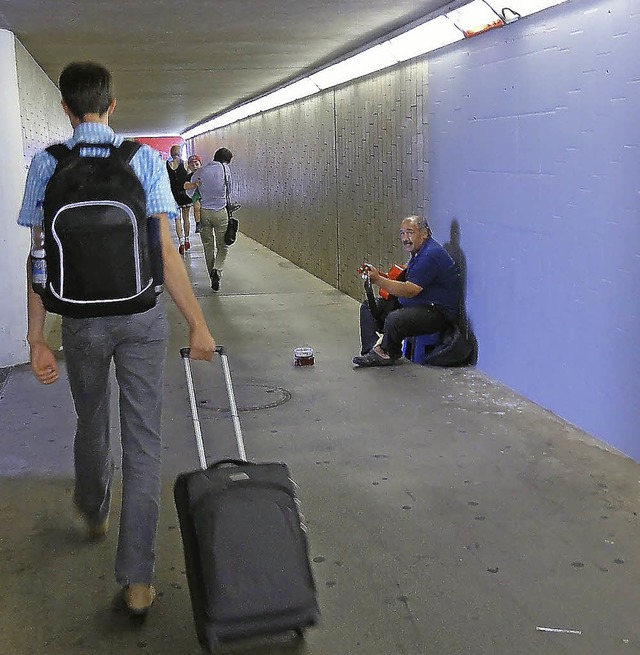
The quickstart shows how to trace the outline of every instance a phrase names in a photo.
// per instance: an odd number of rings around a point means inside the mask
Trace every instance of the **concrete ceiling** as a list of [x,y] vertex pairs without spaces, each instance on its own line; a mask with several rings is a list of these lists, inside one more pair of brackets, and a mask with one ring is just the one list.
[[0,28],[12,31],[51,79],[56,81],[63,67],[71,61],[94,60],[107,66],[114,76],[118,107],[111,120],[113,128],[129,135],[178,134],[203,119],[279,85],[451,4],[450,0],[250,0],[76,0],[0,0]]

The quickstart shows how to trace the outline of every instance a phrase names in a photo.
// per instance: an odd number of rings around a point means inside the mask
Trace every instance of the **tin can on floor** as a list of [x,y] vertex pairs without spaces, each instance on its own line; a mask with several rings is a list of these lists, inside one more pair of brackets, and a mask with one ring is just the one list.
[[294,366],[310,366],[314,365],[314,352],[312,348],[305,346],[303,347],[298,347],[294,349],[293,354],[294,355],[293,360]]

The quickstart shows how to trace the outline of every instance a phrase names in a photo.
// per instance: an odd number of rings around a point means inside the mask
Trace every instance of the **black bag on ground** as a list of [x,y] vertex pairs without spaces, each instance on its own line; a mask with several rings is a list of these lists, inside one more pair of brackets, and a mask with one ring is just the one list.
[[240,456],[240,460],[225,460],[207,466],[198,416],[187,348],[181,351],[185,367],[201,469],[179,475],[174,486],[174,495],[183,543],[187,577],[197,636],[201,646],[209,651],[224,642],[294,630],[301,637],[304,629],[317,623],[319,616],[315,585],[309,560],[307,539],[289,470],[284,463],[253,463],[246,460],[227,360],[222,347],[218,347],[224,371]]
[[424,363],[428,365],[445,367],[452,366],[463,366],[470,363],[473,357],[475,346],[475,339],[471,332],[457,322],[449,325],[443,333],[441,343],[425,356]]
[[[109,144],[78,143],[71,150],[63,144],[52,145],[47,150],[57,161],[57,166],[47,185],[43,206],[47,281],[45,291],[41,293],[45,308],[51,312],[76,318],[130,314],[146,311],[155,305],[157,295],[162,289],[162,261],[159,220],[147,217],[145,191],[130,164],[131,159],[141,145],[134,142],[124,141],[119,147]],[[106,156],[83,156],[82,149],[99,149]]]

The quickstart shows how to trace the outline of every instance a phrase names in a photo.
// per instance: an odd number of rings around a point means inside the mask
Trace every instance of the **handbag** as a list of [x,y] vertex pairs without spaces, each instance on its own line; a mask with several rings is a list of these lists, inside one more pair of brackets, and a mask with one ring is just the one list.
[[238,203],[234,203],[230,200],[228,180],[226,172],[226,168],[223,163],[221,163],[223,170],[226,200],[226,209],[228,217],[228,222],[224,237],[224,241],[225,245],[230,246],[235,243],[239,226],[239,220],[233,217],[233,213],[242,206]]
[[470,365],[476,363],[477,359],[477,341],[467,322],[466,327],[459,319],[450,325],[444,331],[441,344],[437,346],[425,356],[423,363],[431,366],[450,367]]
[[234,244],[236,240],[239,223],[238,219],[229,216],[227,227],[224,236],[224,241],[225,245],[230,246]]

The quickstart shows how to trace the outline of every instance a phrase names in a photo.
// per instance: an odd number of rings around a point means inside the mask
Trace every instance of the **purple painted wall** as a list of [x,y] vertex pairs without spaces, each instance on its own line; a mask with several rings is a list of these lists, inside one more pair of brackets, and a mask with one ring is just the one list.
[[447,48],[429,59],[428,121],[429,125],[430,216],[437,234],[446,235],[451,221],[460,222],[460,243],[467,262],[467,306],[479,343],[478,368],[600,439],[640,461],[640,55],[640,3],[636,0],[571,0],[566,4]]

